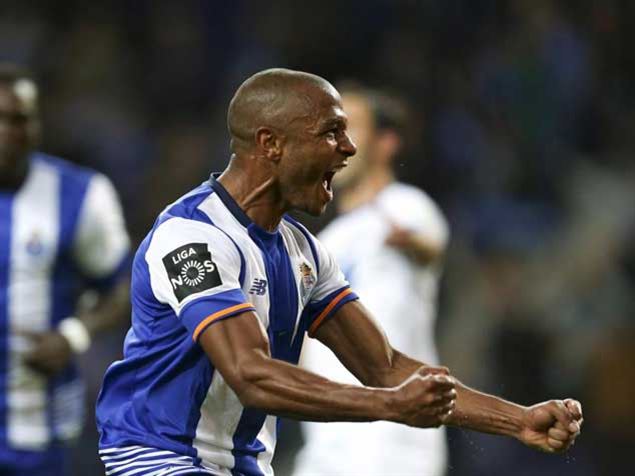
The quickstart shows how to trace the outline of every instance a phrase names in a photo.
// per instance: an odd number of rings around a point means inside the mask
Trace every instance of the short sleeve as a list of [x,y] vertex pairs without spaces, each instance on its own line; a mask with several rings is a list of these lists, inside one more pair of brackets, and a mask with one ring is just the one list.
[[169,305],[190,333],[193,339],[197,341],[201,333],[211,324],[250,310],[255,310],[252,304],[248,301],[241,288],[241,278],[244,265],[241,253],[229,236],[213,225],[181,218],[172,218],[160,225],[155,231],[145,256],[149,272],[152,291],[156,299],[160,302]]
[[309,325],[308,330],[309,336],[313,336],[319,326],[335,314],[338,309],[346,303],[358,299],[358,297],[351,289],[349,284],[333,256],[319,240],[313,238],[314,246],[319,264],[319,270],[317,283],[312,293],[310,302],[307,306],[307,311],[309,314]]
[[114,283],[122,273],[124,265],[129,262],[130,242],[125,225],[121,206],[115,190],[108,178],[101,174],[96,174],[91,178],[79,215],[73,250],[75,261],[84,276],[99,288],[105,288]]
[[445,249],[449,240],[449,229],[448,224],[442,212],[436,203],[426,194],[422,191],[411,187],[404,187],[392,191],[379,203],[382,213],[397,225],[415,232],[423,237],[432,245],[441,249]]

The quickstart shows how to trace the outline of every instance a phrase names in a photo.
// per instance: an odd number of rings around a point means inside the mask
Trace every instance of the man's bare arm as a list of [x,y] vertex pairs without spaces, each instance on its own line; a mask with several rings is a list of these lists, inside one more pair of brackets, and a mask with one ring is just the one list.
[[420,233],[392,224],[391,230],[386,239],[386,244],[404,252],[414,263],[420,266],[427,266],[441,259],[444,254],[444,245],[437,243],[426,236]]
[[[490,433],[515,437],[527,445],[549,452],[567,449],[579,433],[582,420],[580,405],[573,400],[555,400],[530,407],[521,406],[474,390],[455,380],[457,395],[455,410],[444,420],[444,424]],[[318,328],[314,336],[329,347],[346,367],[364,384],[380,387],[389,387],[398,385],[419,369],[426,365],[403,354],[391,347],[385,335],[366,309],[358,302],[350,302],[341,307],[333,317]],[[436,367],[429,368],[429,372],[436,372]]]
[[244,405],[261,409],[271,414],[312,421],[359,421],[390,420],[421,427],[438,426],[442,419],[453,407],[454,394],[452,380],[444,376],[427,376],[415,374],[396,388],[372,388],[335,383],[291,364],[271,357],[265,331],[253,312],[248,312],[217,323],[205,330],[199,338],[199,342],[213,363]]
[[[90,338],[96,338],[103,332],[114,329],[124,324],[129,315],[130,302],[129,297],[129,289],[130,283],[128,279],[123,279],[110,290],[105,293],[98,294],[94,303],[86,309],[81,310],[77,317],[85,327]],[[21,330],[20,334],[30,339],[32,343],[32,347],[29,352],[24,355],[25,362],[35,369],[49,376],[57,374],[67,366],[73,354],[72,346],[68,339],[57,330],[38,332]]]
[[99,294],[95,303],[87,308],[82,310],[77,316],[86,327],[89,333],[93,337],[98,336],[102,333],[111,330],[127,325],[130,314],[130,279],[122,279],[110,290],[106,293]]
[[338,358],[347,368],[354,375],[365,385],[376,387],[393,387],[400,384],[421,367],[426,364],[410,358],[391,347],[383,331],[370,314],[359,301],[352,301],[341,307],[334,316],[319,327],[314,336],[333,351]]

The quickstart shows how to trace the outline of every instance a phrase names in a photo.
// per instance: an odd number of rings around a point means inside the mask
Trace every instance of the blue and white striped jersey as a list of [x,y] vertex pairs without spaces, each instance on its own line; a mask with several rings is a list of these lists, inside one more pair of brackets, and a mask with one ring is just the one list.
[[132,295],[132,325],[124,343],[124,359],[111,365],[106,374],[97,406],[97,422],[101,434],[100,453],[110,475],[147,474],[162,470],[174,475],[188,467],[205,467],[213,474],[272,475],[271,462],[276,440],[277,418],[255,409],[246,409],[198,344],[197,339],[208,326],[248,310],[254,310],[267,331],[272,357],[297,364],[305,332],[313,331],[342,305],[356,298],[334,261],[317,240],[290,217],[285,217],[276,232],[270,233],[253,224],[219,182],[212,178],[164,210],[136,253],[133,266]]
[[78,294],[88,287],[105,288],[112,285],[123,269],[128,256],[129,241],[123,222],[120,206],[111,183],[102,175],[43,154],[33,153],[29,159],[29,171],[24,183],[18,190],[10,192],[0,190],[0,462],[15,460],[14,450],[41,451],[53,442],[76,437],[81,429],[84,403],[83,388],[73,364],[54,379],[48,379],[24,364],[23,357],[31,343],[19,331],[43,331],[54,329],[61,320],[74,314]]

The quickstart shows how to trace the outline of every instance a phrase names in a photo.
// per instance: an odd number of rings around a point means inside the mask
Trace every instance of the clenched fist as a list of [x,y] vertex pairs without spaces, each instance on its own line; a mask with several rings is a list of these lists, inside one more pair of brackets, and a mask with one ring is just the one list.
[[526,409],[524,417],[524,427],[519,436],[519,440],[528,446],[550,453],[556,453],[565,451],[574,444],[575,440],[579,434],[583,420],[581,406],[578,401],[571,399],[564,400],[553,400],[534,405]]
[[396,421],[415,427],[425,428],[430,427],[437,427],[444,423],[454,409],[456,397],[455,380],[448,374],[448,370],[443,367],[422,367],[395,389],[393,406],[396,413]]
[[34,369],[48,376],[56,375],[68,365],[72,357],[72,351],[69,343],[66,338],[57,332],[52,331],[44,332],[38,332],[22,331],[20,334],[30,339],[32,347],[29,352],[24,355],[24,361]]

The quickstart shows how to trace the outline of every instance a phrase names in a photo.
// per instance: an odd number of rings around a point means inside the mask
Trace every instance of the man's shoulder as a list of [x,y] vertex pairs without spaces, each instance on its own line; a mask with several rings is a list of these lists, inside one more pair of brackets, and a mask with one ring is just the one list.
[[384,189],[378,198],[379,201],[388,203],[395,206],[398,206],[404,203],[409,203],[418,204],[424,206],[432,206],[437,207],[435,201],[422,189],[413,185],[401,182],[395,182]]
[[236,248],[235,240],[231,239],[231,234],[214,214],[210,214],[207,208],[203,211],[200,206],[215,193],[204,185],[193,190],[168,206],[160,213],[150,233],[148,244],[153,245],[160,243],[183,243],[195,240],[204,241],[218,246]]
[[334,218],[317,234],[320,241],[330,247],[335,242],[347,241],[350,235],[359,236],[360,229],[368,224],[368,215],[363,207],[361,209],[357,209],[344,213],[338,215]]
[[88,167],[76,164],[66,159],[39,152],[35,152],[32,157],[33,162],[63,177],[64,179],[79,182],[87,182],[94,176],[99,173],[95,170]]
[[440,207],[433,198],[420,188],[400,182],[395,182],[385,189],[378,198],[379,207],[393,217],[405,214],[432,216],[436,217],[441,220],[445,221],[444,215]]
[[207,214],[200,209],[202,203],[215,193],[207,183],[202,184],[186,193],[165,207],[159,214],[155,227],[173,218],[178,218],[212,224],[214,219],[213,212],[207,211]]

